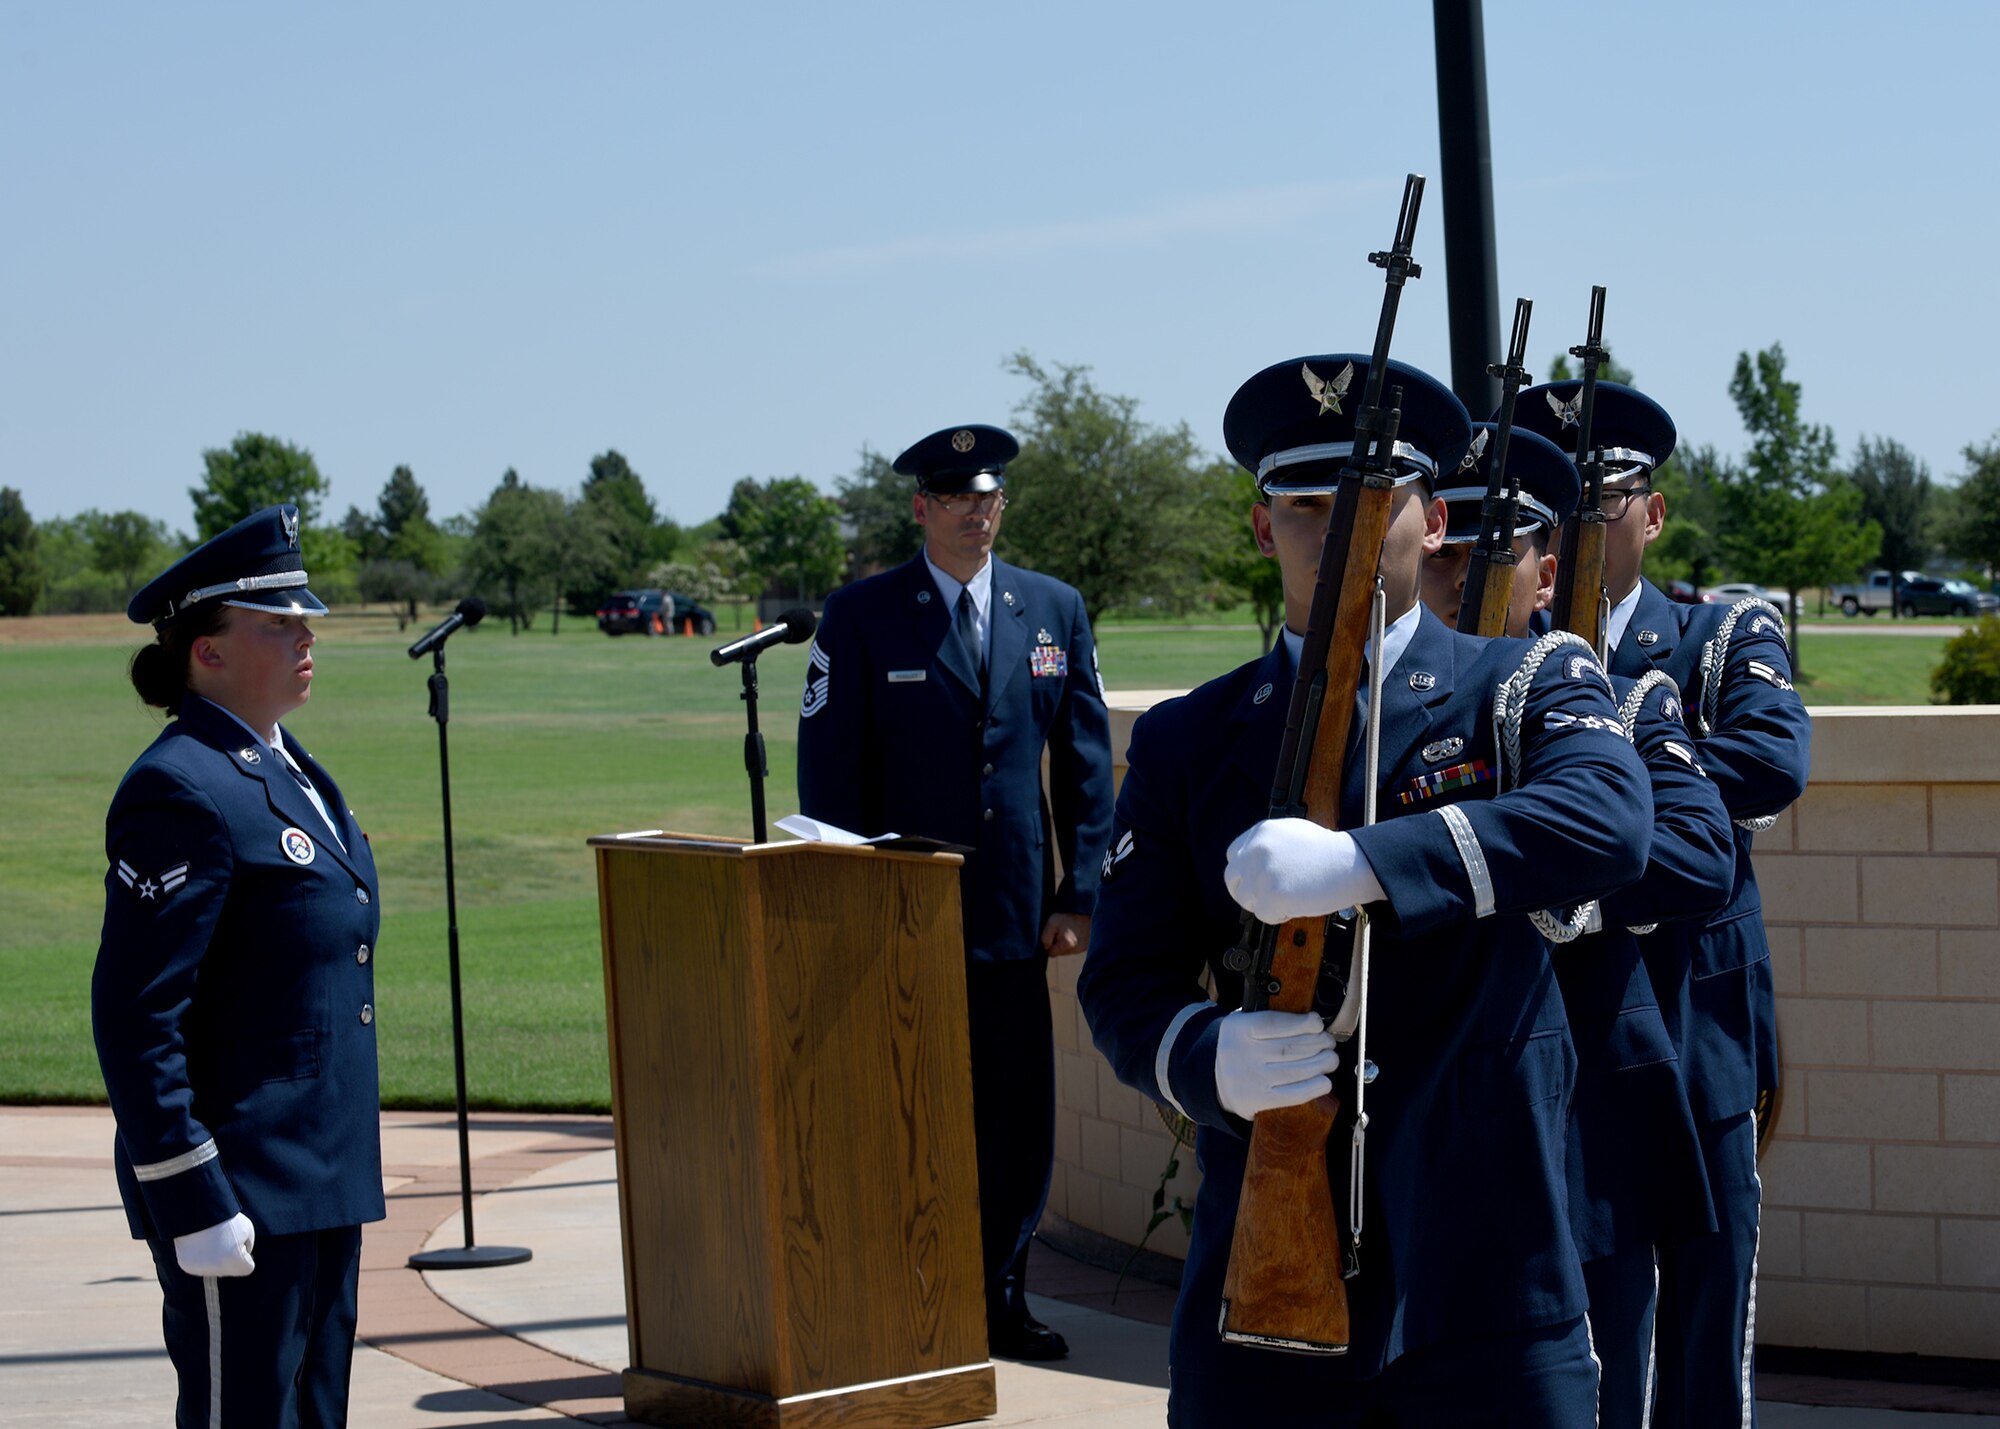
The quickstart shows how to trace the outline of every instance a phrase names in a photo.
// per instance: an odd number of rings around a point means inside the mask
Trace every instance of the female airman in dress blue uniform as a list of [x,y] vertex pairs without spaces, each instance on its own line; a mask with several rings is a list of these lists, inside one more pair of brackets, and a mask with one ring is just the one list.
[[383,1217],[372,964],[379,923],[378,881],[367,842],[331,776],[277,721],[309,699],[314,675],[309,617],[326,611],[305,585],[296,508],[281,505],[258,512],[198,548],[134,596],[128,615],[158,632],[134,657],[131,677],[143,700],[175,715],[124,776],[106,819],[106,914],[91,990],[95,1043],[117,1127],[114,1165],[132,1232],[149,1243],[163,1291],[166,1346],[179,1376],[179,1426],[319,1426],[345,1423],[362,1223]]

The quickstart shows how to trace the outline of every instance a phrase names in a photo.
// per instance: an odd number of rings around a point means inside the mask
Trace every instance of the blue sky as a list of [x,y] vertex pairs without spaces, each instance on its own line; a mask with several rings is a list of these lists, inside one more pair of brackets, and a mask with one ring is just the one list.
[[[1396,351],[1443,376],[1449,371],[1430,7],[1419,3],[937,5],[362,3],[322,6],[13,3],[0,11],[0,470],[38,518],[131,506],[186,530],[202,449],[256,429],[308,446],[333,484],[329,514],[372,502],[395,464],[410,464],[442,516],[475,506],[511,464],[533,483],[573,488],[606,446],[625,452],[665,511],[687,523],[714,515],[737,477],[803,474],[830,488],[866,444],[887,452],[954,422],[1007,421],[1025,386],[1001,368],[1009,352],[1092,366],[1099,383],[1220,452],[1220,413],[1238,382],[1273,360],[1369,343],[1381,287],[1364,254],[1386,244],[1404,171],[1433,175]],[[1580,336],[1592,282],[1608,285],[1607,339],[1691,439],[1738,452],[1746,442],[1726,390],[1736,353],[1783,340],[1811,419],[1832,425],[1846,453],[1861,433],[1896,436],[1945,477],[2000,425],[1990,56],[2000,51],[2000,6],[1807,3],[1578,6],[1497,0],[1485,10],[1502,308],[1534,298],[1533,370]]]

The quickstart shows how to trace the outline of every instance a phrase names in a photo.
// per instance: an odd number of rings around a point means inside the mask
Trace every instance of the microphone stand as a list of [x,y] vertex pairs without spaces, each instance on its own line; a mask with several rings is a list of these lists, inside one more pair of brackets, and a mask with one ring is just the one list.
[[767,841],[766,812],[764,781],[768,773],[765,743],[759,727],[757,704],[759,689],[756,654],[752,653],[740,661],[743,688],[740,698],[746,703],[748,726],[744,747],[745,766],[751,783],[754,841],[760,844]]
[[448,755],[448,682],[445,672],[445,650],[441,640],[433,649],[434,670],[428,681],[430,700],[429,714],[438,726],[443,816],[443,831],[447,901],[449,966],[456,1086],[463,1245],[410,1254],[407,1265],[418,1270],[465,1269],[521,1263],[532,1259],[532,1251],[526,1248],[476,1245],[474,1240],[469,1151],[469,1132],[460,968],[460,946],[455,897],[455,871]]

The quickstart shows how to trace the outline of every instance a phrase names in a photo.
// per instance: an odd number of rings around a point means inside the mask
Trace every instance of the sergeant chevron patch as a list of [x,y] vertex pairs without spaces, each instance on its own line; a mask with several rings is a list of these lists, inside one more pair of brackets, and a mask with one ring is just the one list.
[[1118,865],[1134,851],[1134,836],[1128,829],[1115,844],[1106,850],[1101,869],[1101,880],[1111,880]]
[[1579,715],[1560,710],[1550,712],[1545,719],[1545,729],[1557,729],[1572,726],[1612,733],[1624,738],[1627,734],[1621,721],[1615,718],[1589,714]]
[[1780,689],[1789,690],[1794,688],[1792,682],[1783,675],[1774,667],[1763,661],[1751,660],[1747,666],[1748,672],[1755,677],[1763,680]]
[[1471,786],[1492,779],[1492,770],[1484,760],[1475,760],[1417,777],[1411,781],[1408,789],[1398,792],[1398,803],[1406,806],[1457,789]]
[[815,639],[809,651],[809,663],[800,712],[801,718],[812,718],[827,706],[830,689],[830,659]]
[[183,862],[152,876],[142,876],[129,862],[120,859],[114,870],[121,883],[141,901],[159,901],[183,885],[187,879],[189,863]]

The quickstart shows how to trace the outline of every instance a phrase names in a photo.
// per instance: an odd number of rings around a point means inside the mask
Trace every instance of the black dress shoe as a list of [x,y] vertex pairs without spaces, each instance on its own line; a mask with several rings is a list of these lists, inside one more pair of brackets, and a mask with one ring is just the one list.
[[1031,1361],[1049,1361],[1065,1358],[1070,1351],[1064,1336],[1034,1318],[1023,1310],[989,1318],[989,1349],[992,1356]]

